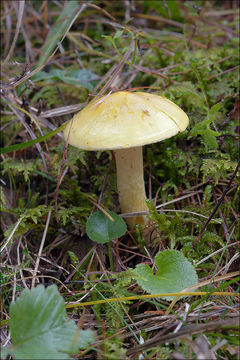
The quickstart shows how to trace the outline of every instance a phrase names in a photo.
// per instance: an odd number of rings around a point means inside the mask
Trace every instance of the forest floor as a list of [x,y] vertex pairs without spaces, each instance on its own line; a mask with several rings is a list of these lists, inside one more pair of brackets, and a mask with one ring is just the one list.
[[[120,0],[86,1],[2,1],[1,5],[1,214],[1,342],[14,359],[20,359],[23,352],[28,359],[58,358],[50,355],[51,344],[62,359],[161,359],[238,359],[239,289],[239,233],[240,227],[239,204],[239,1]],[[117,194],[115,159],[112,151],[87,151],[66,145],[61,132],[68,121],[92,99],[121,90],[142,91],[168,98],[180,107],[189,116],[189,125],[184,132],[164,141],[145,146],[143,151],[144,173],[149,212],[147,228],[138,227],[118,233],[118,224],[123,220]],[[86,342],[69,351],[60,336],[49,333],[55,305],[40,284],[56,298],[54,283],[65,305],[60,311],[74,321]],[[97,211],[101,214],[117,214],[112,233],[106,228],[106,240],[95,240],[86,229],[88,218]],[[42,308],[38,308],[34,316],[33,302],[24,298],[18,308],[13,306],[23,290],[30,297],[28,289],[39,289],[35,301],[41,291],[48,313],[37,318]],[[179,293],[179,283],[191,284],[190,277],[198,276],[194,292],[182,297],[153,296],[161,293]],[[187,265],[182,271],[172,265],[164,267],[160,257],[164,254],[177,254]],[[170,277],[167,285],[162,285],[161,273]],[[99,232],[101,222],[90,230]],[[31,341],[25,336],[27,332],[32,334]],[[47,337],[38,337],[41,330]],[[145,278],[147,285],[141,286]]]

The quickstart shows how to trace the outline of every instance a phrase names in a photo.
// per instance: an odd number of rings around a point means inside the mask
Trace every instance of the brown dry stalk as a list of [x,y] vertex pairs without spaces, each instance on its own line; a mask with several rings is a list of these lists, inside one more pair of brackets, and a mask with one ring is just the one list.
[[235,317],[225,320],[214,321],[204,324],[185,326],[182,329],[182,330],[175,334],[173,333],[166,335],[162,336],[157,334],[153,339],[147,340],[144,344],[136,346],[127,352],[127,356],[132,356],[141,351],[146,350],[152,347],[181,338],[199,333],[206,331],[212,331],[218,329],[233,329],[239,327],[239,317],[235,315]]

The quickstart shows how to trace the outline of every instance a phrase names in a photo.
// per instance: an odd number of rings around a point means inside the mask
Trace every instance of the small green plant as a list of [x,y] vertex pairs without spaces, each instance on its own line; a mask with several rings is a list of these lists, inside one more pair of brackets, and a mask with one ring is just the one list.
[[[148,265],[142,264],[137,265],[135,271],[136,278],[138,285],[151,294],[172,293],[179,292],[189,287],[198,283],[198,278],[195,270],[191,263],[187,260],[181,252],[174,250],[167,250],[157,253],[155,259],[154,264],[157,268],[155,275],[152,269]],[[167,300],[171,300],[175,297],[169,296],[163,296],[163,298]]]
[[87,222],[86,227],[87,234],[91,240],[95,241],[95,242],[104,244],[125,234],[126,230],[126,224],[123,219],[112,211],[108,211],[108,216],[101,211],[97,211],[91,215]]
[[10,329],[12,340],[12,346],[3,350],[2,355],[5,359],[8,354],[13,356],[15,360],[26,359],[71,359],[71,355],[76,354],[80,349],[84,349],[91,343],[95,341],[92,330],[80,330],[73,321],[68,318],[66,312],[63,298],[58,292],[56,285],[52,285],[45,290],[44,285],[40,285],[32,290],[25,289],[17,299],[17,300],[10,305]]
[[97,211],[90,216],[87,222],[86,227],[86,232],[90,239],[98,243],[104,244],[107,243],[108,245],[109,259],[111,271],[114,271],[113,258],[112,259],[111,241],[125,234],[127,228],[125,223],[123,219],[112,211],[107,211],[107,213],[103,213],[102,211]]

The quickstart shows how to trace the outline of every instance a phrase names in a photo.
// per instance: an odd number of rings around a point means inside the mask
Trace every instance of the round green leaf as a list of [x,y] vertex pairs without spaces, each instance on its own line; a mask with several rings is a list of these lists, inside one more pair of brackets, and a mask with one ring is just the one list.
[[86,232],[90,239],[98,243],[106,243],[123,235],[126,231],[126,224],[123,219],[112,211],[108,211],[108,213],[113,219],[113,221],[108,218],[103,212],[97,211],[90,216],[87,222],[86,227]]
[[[181,252],[174,250],[165,250],[157,254],[155,258],[155,263],[157,267],[157,270],[155,274],[153,274],[153,270],[147,265],[141,264],[137,265],[134,271],[136,276],[136,280],[139,286],[140,286],[146,291],[151,294],[170,293],[174,293],[182,291],[182,290],[198,283],[198,279],[197,274],[193,266],[184,256]],[[167,300],[171,300],[175,297],[170,296],[166,297],[161,297]]]

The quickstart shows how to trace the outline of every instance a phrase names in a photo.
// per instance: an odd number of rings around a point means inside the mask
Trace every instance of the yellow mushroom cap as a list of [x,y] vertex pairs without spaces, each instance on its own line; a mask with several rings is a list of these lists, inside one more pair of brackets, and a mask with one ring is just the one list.
[[142,92],[134,92],[120,91],[92,101],[82,110],[76,114],[66,127],[64,131],[64,138],[69,140],[69,144],[78,148],[86,150],[112,150],[136,147],[160,141],[171,137],[185,130],[189,122],[188,117],[184,111],[171,101],[163,97]]

